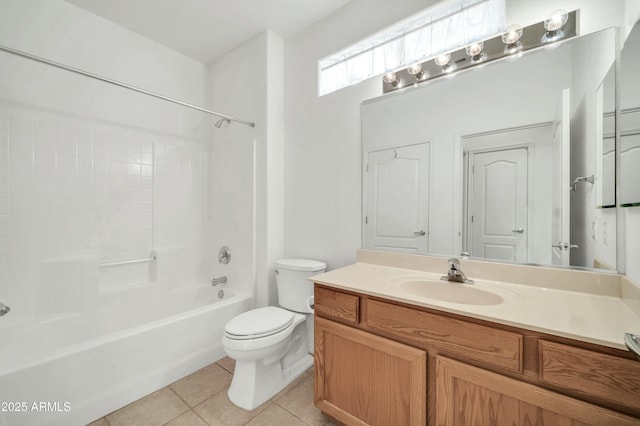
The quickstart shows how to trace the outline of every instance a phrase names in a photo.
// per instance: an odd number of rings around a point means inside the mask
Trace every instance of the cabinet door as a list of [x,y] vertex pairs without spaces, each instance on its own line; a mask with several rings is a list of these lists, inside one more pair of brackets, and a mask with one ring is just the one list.
[[640,420],[578,400],[523,382],[442,357],[436,357],[436,415],[437,425],[565,425],[569,426],[590,425],[638,425]]
[[317,407],[340,422],[351,425],[425,425],[426,419],[426,352],[421,350],[315,316],[315,403]]

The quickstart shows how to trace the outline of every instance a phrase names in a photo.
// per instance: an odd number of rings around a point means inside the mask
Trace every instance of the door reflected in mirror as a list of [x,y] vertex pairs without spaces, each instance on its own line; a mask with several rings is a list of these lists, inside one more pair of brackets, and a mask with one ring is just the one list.
[[[501,129],[479,135],[463,136],[463,250],[471,256],[522,263],[551,263],[551,235],[530,234],[530,230],[548,226],[544,212],[551,212],[551,198],[545,193],[551,185],[551,176],[544,165],[551,163],[553,124],[547,123],[508,129]],[[537,205],[529,201],[538,199]]]

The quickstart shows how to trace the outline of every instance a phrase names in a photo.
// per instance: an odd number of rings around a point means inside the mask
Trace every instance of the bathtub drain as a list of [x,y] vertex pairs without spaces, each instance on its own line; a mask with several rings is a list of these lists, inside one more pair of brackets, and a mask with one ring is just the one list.
[[217,294],[219,299],[223,299],[224,297],[224,291],[221,289],[220,289]]

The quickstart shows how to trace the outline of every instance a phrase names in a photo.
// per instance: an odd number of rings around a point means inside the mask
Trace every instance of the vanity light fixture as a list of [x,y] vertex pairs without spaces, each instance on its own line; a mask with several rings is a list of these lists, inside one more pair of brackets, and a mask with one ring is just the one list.
[[430,58],[426,57],[402,69],[398,69],[383,75],[383,94],[412,86],[428,84],[432,81],[442,77],[447,79],[455,77],[462,70],[473,69],[477,70],[494,61],[503,60],[511,61],[516,60],[527,51],[540,48],[547,49],[553,48],[562,42],[578,35],[578,25],[579,11],[575,10],[568,13],[563,10],[556,10],[549,14],[545,20],[523,27],[519,25],[510,25],[502,32],[490,38],[467,43],[455,50]]
[[421,80],[425,78],[426,78],[426,76],[424,72],[420,63],[415,63],[407,67],[407,72],[410,74],[415,76],[416,80]]
[[483,52],[484,46],[484,41],[479,41],[471,44],[465,48],[466,53],[471,59],[471,63],[478,63],[484,61],[487,57],[486,53]]
[[388,72],[383,75],[383,81],[386,83],[390,84],[394,87],[396,87],[399,85],[399,81],[395,72]]
[[451,53],[446,53],[438,56],[434,59],[435,64],[442,67],[442,71],[446,74],[453,72],[457,69],[457,64],[451,61]]
[[543,23],[546,33],[541,37],[541,42],[546,43],[553,42],[558,40],[564,38],[564,33],[562,29],[565,25],[568,19],[568,14],[565,10],[559,9],[550,13],[546,18]]

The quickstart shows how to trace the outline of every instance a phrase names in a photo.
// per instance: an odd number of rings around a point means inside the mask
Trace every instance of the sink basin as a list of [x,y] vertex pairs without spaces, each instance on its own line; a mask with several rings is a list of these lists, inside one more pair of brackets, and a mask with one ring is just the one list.
[[500,295],[474,287],[473,285],[456,283],[445,281],[423,280],[409,280],[399,283],[399,287],[405,291],[416,296],[453,303],[472,305],[496,305],[502,303],[503,299]]

